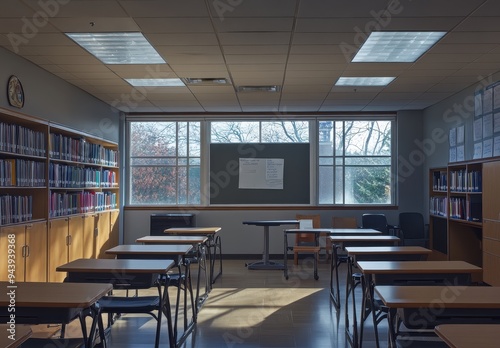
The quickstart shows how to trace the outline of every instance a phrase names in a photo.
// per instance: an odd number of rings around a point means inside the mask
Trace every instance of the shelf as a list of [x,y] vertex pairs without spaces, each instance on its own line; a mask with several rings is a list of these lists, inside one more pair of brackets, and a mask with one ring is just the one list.
[[468,220],[453,218],[449,218],[450,222],[454,222],[458,223],[472,226],[477,227],[482,227],[482,222],[468,221]]
[[445,219],[445,220],[449,218],[447,216],[432,214],[430,214],[430,217],[436,218]]

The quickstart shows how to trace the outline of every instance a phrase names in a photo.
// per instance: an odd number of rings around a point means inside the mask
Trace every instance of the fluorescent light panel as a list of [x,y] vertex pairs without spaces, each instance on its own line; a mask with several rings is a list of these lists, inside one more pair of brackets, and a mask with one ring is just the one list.
[[335,85],[338,86],[386,86],[396,78],[394,77],[340,77],[337,81]]
[[237,89],[238,92],[278,92],[281,90],[281,86],[277,85],[272,85],[268,86],[238,86]]
[[182,80],[178,78],[148,79],[139,79],[132,78],[128,79],[124,79],[133,86],[137,87],[141,86],[142,87],[184,87],[185,85],[182,81]]
[[372,32],[353,59],[352,62],[414,62],[424,53],[429,49],[447,33],[445,32]]
[[140,32],[117,32],[113,33],[66,33],[66,35],[97,58],[106,64],[165,64],[165,61]]

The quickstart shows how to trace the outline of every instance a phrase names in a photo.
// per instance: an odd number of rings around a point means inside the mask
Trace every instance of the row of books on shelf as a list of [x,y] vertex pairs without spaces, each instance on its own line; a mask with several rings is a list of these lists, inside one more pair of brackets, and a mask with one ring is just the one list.
[[2,225],[21,222],[28,221],[32,220],[32,203],[33,201],[32,196],[24,196],[2,195],[0,198],[0,224]]
[[19,125],[0,122],[0,151],[26,155],[45,157],[46,153],[45,135],[43,132],[35,131]]
[[482,175],[481,171],[470,171],[460,170],[458,171],[451,171],[449,179],[450,187],[450,191],[457,192],[482,192]]
[[91,143],[82,138],[73,138],[61,134],[51,133],[50,136],[50,146],[49,155],[51,159],[57,159],[78,162],[110,166],[117,166],[118,162],[118,152],[107,148],[99,144]]
[[52,192],[50,196],[50,205],[49,216],[54,217],[95,212],[104,211],[117,208],[117,197],[116,193],[106,192],[88,192],[66,193]]
[[432,186],[434,191],[447,191],[448,186],[447,183],[447,173],[445,172],[434,172],[433,175],[433,186]]
[[76,166],[66,165],[55,163],[49,163],[49,186],[56,188],[74,188],[97,187],[117,187],[118,185],[115,172],[108,170],[102,170],[94,168],[85,168]]
[[447,217],[454,219],[459,219],[476,222],[480,222],[482,219],[482,206],[480,198],[478,199],[472,199],[468,200],[463,197],[450,197],[449,199],[446,197],[431,197],[429,206],[430,210],[430,214],[438,216]]
[[46,185],[45,176],[45,163],[20,159],[0,159],[0,187],[41,187]]

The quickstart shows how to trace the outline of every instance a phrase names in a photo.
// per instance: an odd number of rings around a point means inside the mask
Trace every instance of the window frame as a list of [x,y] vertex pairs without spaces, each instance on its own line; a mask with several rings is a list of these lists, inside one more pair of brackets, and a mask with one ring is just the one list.
[[[397,118],[395,113],[374,114],[365,114],[347,115],[343,114],[311,115],[304,114],[296,115],[260,115],[256,116],[248,115],[235,115],[227,116],[215,115],[200,117],[194,115],[182,117],[178,115],[147,116],[127,115],[124,121],[124,166],[123,170],[125,207],[141,208],[154,207],[171,208],[175,209],[189,206],[195,208],[219,207],[219,205],[210,205],[208,189],[209,183],[209,149],[211,141],[211,122],[226,121],[243,121],[270,122],[278,120],[295,121],[309,121],[310,167],[310,191],[311,195],[310,202],[307,206],[322,208],[334,207],[341,208],[362,209],[368,207],[372,209],[380,207],[396,207],[398,203],[397,160]],[[319,122],[326,121],[359,121],[382,120],[391,121],[391,199],[391,203],[385,204],[319,204],[319,195]],[[131,147],[130,139],[132,122],[200,122],[200,204],[131,204],[131,159],[130,155]],[[259,123],[259,134],[261,129],[261,123]],[[258,206],[266,207],[266,203]]]

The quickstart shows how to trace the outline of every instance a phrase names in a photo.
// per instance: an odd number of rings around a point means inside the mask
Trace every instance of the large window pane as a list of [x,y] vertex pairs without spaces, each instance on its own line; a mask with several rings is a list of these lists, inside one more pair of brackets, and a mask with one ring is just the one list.
[[[129,158],[130,162],[129,174],[130,195],[129,200],[130,204],[145,205],[159,205],[200,204],[200,195],[201,179],[199,175],[200,169],[200,122],[138,122],[129,122],[130,136],[129,142],[130,152]],[[190,173],[199,173],[194,176]]]
[[[319,165],[319,204],[392,204],[392,189],[393,183],[390,175],[392,163],[391,134],[392,120],[363,120],[325,121],[321,120],[318,125],[319,151],[318,161]],[[331,180],[324,172],[334,172],[334,187],[326,180]],[[328,142],[333,142],[333,152],[328,152]],[[332,188],[334,193],[329,195]]]
[[211,122],[211,143],[250,143],[259,142],[259,122],[247,122],[225,121],[220,121],[216,122]]
[[262,122],[261,127],[262,127],[261,136],[261,142],[268,143],[279,143],[302,142],[309,142],[309,122],[305,121],[275,121],[271,122]]

